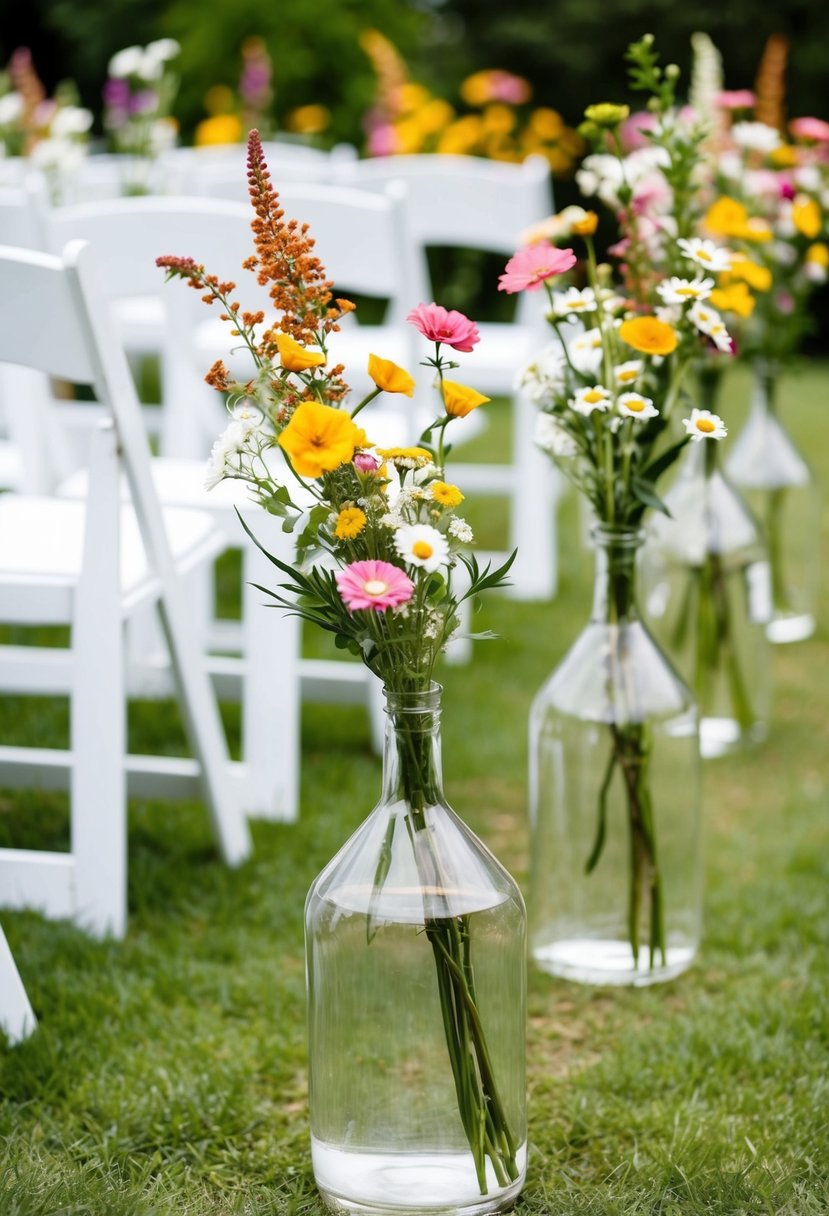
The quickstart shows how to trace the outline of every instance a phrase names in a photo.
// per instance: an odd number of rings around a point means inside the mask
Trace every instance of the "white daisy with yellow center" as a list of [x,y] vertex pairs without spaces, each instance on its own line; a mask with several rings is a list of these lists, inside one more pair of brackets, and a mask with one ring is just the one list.
[[553,312],[558,317],[563,317],[596,311],[596,300],[592,288],[581,290],[570,288],[564,292],[554,292],[552,302]]
[[642,371],[643,365],[643,360],[631,360],[618,365],[614,369],[614,375],[617,386],[628,386],[633,384],[638,378]]
[[601,331],[596,327],[583,332],[571,340],[568,344],[568,353],[570,361],[576,370],[585,375],[598,375],[603,359],[603,348]]
[[584,416],[588,416],[595,411],[605,411],[609,409],[612,403],[610,391],[601,385],[596,385],[581,389],[574,397],[570,399],[569,404],[576,412]]
[[719,351],[724,353],[733,354],[735,349],[735,345],[723,322],[713,325],[709,335]]
[[652,400],[635,392],[628,392],[621,395],[617,401],[618,410],[623,416],[633,418],[642,421],[658,416],[659,412],[654,406]]
[[714,287],[714,280],[709,278],[698,278],[691,280],[672,276],[669,280],[658,285],[657,291],[664,303],[669,304],[682,304],[707,299]]
[[723,325],[720,313],[707,303],[696,301],[688,311],[688,317],[697,329],[702,333],[711,336],[713,330]]
[[720,440],[727,436],[727,430],[721,418],[707,410],[701,410],[694,408],[689,419],[683,419],[683,426],[693,442],[698,442],[708,439]]
[[397,552],[408,565],[423,568],[427,573],[431,573],[447,563],[449,556],[448,543],[444,535],[432,526],[424,524],[402,525],[396,532],[394,541]]
[[684,239],[680,238],[676,243],[687,259],[694,262],[709,271],[717,273],[729,270],[732,263],[732,255],[729,251],[718,246],[711,240],[698,238]]

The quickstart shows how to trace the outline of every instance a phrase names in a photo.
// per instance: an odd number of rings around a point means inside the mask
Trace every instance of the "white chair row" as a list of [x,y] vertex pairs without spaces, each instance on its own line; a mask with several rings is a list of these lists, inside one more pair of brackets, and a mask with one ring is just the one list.
[[[0,332],[0,360],[92,386],[105,416],[91,437],[88,496],[84,503],[13,493],[0,495],[0,622],[70,625],[71,649],[0,646],[0,690],[6,693],[58,690],[70,696],[71,750],[0,746],[0,784],[70,790],[71,846],[69,854],[0,848],[0,898],[5,906],[35,906],[52,915],[73,916],[96,933],[123,934],[126,921],[126,799],[128,786],[162,795],[202,793],[224,860],[235,866],[249,854],[250,838],[231,770],[216,701],[189,623],[185,575],[212,561],[226,539],[209,514],[191,510],[161,510],[153,487],[148,445],[129,372],[95,279],[90,248],[79,241],[68,246],[65,258],[11,249],[0,250],[1,283],[16,303]],[[175,686],[195,759],[125,757],[125,621],[149,603],[157,607],[168,644]],[[121,503],[118,480],[121,470],[129,483],[131,507]]]

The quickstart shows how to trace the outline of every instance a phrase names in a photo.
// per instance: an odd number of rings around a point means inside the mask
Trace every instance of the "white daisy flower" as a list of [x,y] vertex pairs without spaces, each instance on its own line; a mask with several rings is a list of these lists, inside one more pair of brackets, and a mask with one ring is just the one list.
[[21,93],[15,91],[11,91],[0,97],[0,126],[3,126],[14,123],[19,119],[25,109],[25,105],[23,97]]
[[715,344],[718,350],[724,353],[733,354],[735,349],[733,341],[724,323],[720,322],[712,326],[708,335]]
[[710,271],[715,272],[727,271],[731,267],[732,255],[728,250],[723,249],[710,240],[697,238],[685,239],[680,238],[677,242],[678,246],[688,260],[692,261]]
[[694,408],[689,419],[683,419],[683,424],[692,441],[697,442],[709,439],[721,440],[727,436],[727,430],[721,418],[717,415],[707,410],[701,410]]
[[746,122],[735,123],[731,128],[730,134],[736,144],[744,150],[760,152],[767,155],[779,147],[782,142],[780,131],[761,122]]
[[133,75],[141,75],[144,64],[144,52],[140,46],[130,46],[118,51],[110,60],[108,66],[108,73],[110,77],[123,78]]
[[523,369],[518,378],[516,387],[525,391],[533,402],[540,407],[549,403],[564,389],[567,369],[566,358],[559,342],[555,342],[547,347],[536,360]]
[[621,395],[617,401],[619,412],[626,417],[631,417],[641,421],[645,421],[653,417],[658,416],[659,412],[654,406],[652,400],[634,392],[628,392]]
[[574,397],[570,399],[569,404],[576,412],[584,416],[588,416],[596,410],[604,411],[610,408],[611,402],[611,394],[609,390],[599,384],[579,390]]
[[553,292],[552,303],[553,311],[556,317],[563,317],[595,311],[596,307],[596,299],[592,288],[587,288],[580,290],[572,287],[563,292]]
[[669,305],[676,304],[683,304],[690,301],[707,299],[714,287],[714,280],[709,278],[697,278],[692,281],[674,276],[657,286],[657,291],[664,303]]
[[546,413],[541,413],[536,420],[533,438],[536,445],[544,452],[554,457],[565,458],[575,456],[578,452],[578,446],[573,438],[569,433],[555,417]]
[[423,568],[427,573],[431,573],[447,563],[449,556],[448,544],[444,535],[432,526],[425,524],[413,524],[400,526],[393,541],[398,553],[408,565]]
[[697,300],[688,311],[687,315],[697,329],[708,336],[712,336],[712,330],[718,326],[722,326],[722,319],[718,311],[706,303]]
[[579,372],[586,375],[595,375],[601,366],[603,358],[603,352],[601,331],[596,327],[585,331],[577,336],[568,343],[568,354],[573,367]]
[[238,472],[241,465],[241,454],[245,447],[252,428],[244,421],[234,418],[214,443],[210,453],[204,484],[206,489],[211,490],[231,472]]
[[633,384],[642,372],[643,364],[643,360],[631,360],[618,365],[614,369],[614,375],[616,384],[620,386]]

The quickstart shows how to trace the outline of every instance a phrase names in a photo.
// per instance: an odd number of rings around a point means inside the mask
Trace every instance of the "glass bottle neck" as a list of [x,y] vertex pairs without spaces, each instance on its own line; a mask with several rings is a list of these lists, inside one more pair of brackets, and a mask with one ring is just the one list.
[[430,690],[404,693],[385,690],[387,715],[383,759],[383,801],[387,803],[403,803],[411,810],[416,824],[425,808],[444,803],[441,755],[440,717],[442,688],[433,684]]
[[753,367],[754,384],[752,394],[752,407],[755,412],[762,414],[769,413],[776,414],[777,382],[777,371],[775,365],[764,360],[756,360]]
[[611,624],[629,623],[638,619],[637,588],[637,557],[644,540],[644,531],[636,528],[616,529],[596,528],[593,533],[596,556],[595,580],[592,619],[594,623]]

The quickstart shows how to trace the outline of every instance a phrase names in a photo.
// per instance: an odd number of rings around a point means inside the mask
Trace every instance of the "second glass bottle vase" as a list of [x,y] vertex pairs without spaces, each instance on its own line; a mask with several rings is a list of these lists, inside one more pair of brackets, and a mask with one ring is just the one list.
[[482,1216],[511,1208],[522,1186],[526,1165],[525,1039],[526,1027],[526,920],[521,894],[511,877],[446,804],[441,783],[438,690],[389,694],[382,797],[377,807],[312,885],[305,910],[309,1015],[309,1092],[314,1176],[324,1200],[332,1212],[400,1215],[430,1212],[442,1216]]
[[761,530],[746,502],[719,467],[719,442],[705,440],[688,445],[677,479],[664,498],[671,516],[652,515],[647,553],[647,616],[663,647],[693,690],[699,708],[701,753],[706,758],[719,756],[747,743],[759,742],[767,735],[771,693],[770,653],[766,631],[771,614],[770,570]]
[[777,374],[775,368],[760,360],[754,367],[754,386],[750,414],[729,455],[726,466],[730,478],[740,489],[764,531],[770,563],[772,604],[768,630],[769,639],[776,644],[806,639],[814,632],[818,582],[820,539],[820,508],[817,484],[809,465],[782,424],[777,411]]
[[542,969],[559,976],[587,983],[646,985],[671,978],[689,967],[697,951],[701,925],[701,857],[697,718],[693,698],[638,616],[636,592],[636,556],[644,538],[642,530],[595,528],[597,569],[591,621],[534,700],[530,717],[530,800],[533,838],[530,913],[532,957]]

